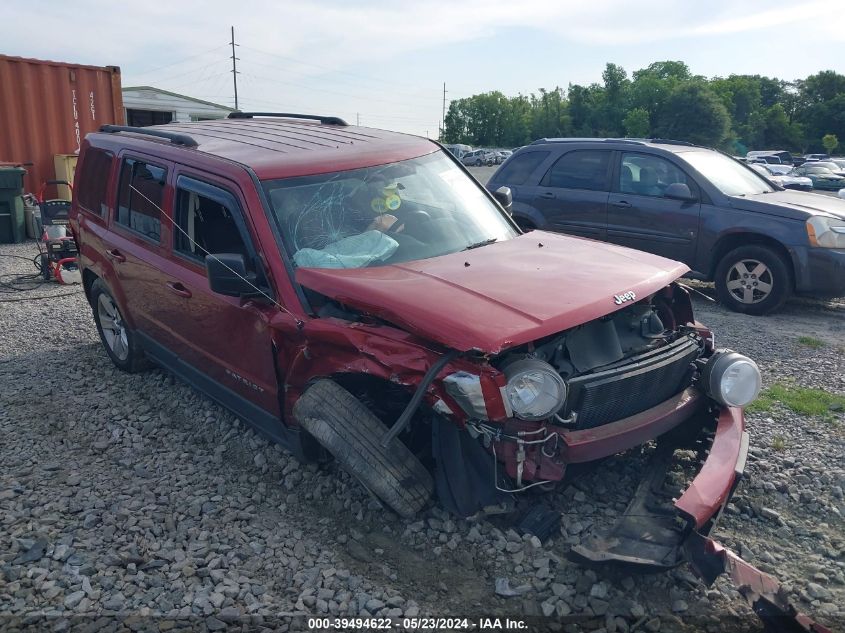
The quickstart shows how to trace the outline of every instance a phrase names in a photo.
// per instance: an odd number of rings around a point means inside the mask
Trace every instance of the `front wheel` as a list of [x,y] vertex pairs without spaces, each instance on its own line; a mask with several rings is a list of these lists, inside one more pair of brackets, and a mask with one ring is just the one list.
[[764,315],[778,310],[792,294],[793,282],[790,268],[781,255],[769,247],[756,245],[738,247],[725,255],[718,264],[715,273],[715,285],[720,302],[733,311],[754,315]]
[[332,454],[341,466],[357,479],[368,490],[377,496],[402,517],[411,518],[426,505],[432,494],[434,486],[430,474],[409,449],[396,437],[385,448],[380,443],[387,430],[383,423],[356,397],[331,380],[324,379],[316,382],[301,396],[294,406],[293,413],[298,423]]

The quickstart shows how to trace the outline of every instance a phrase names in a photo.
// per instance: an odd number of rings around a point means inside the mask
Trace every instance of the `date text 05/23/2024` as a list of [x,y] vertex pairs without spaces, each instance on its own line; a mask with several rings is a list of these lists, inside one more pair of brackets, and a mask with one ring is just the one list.
[[517,618],[483,617],[469,618],[437,617],[399,618],[318,618],[308,618],[308,629],[313,632],[326,631],[398,630],[403,631],[439,631],[443,630],[456,631],[460,630],[495,631],[513,631],[528,630],[529,626],[525,620]]

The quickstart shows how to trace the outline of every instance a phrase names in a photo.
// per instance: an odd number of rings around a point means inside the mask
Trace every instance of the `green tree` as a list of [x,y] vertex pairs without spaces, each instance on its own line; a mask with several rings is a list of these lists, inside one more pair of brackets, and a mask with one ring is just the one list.
[[731,122],[729,113],[719,98],[702,82],[682,82],[672,92],[659,112],[659,124],[655,130],[659,136],[710,146],[721,146],[728,136]]
[[628,112],[624,119],[624,126],[626,135],[631,138],[648,138],[650,131],[650,120],[648,111],[643,108],[639,107],[633,109]]
[[790,122],[784,108],[779,102],[765,110],[763,117],[764,121],[763,138],[761,145],[771,149],[778,149],[801,150],[803,141],[801,128],[799,124]]
[[822,139],[822,144],[828,154],[832,154],[834,150],[839,144],[837,136],[834,134],[826,134]]
[[608,136],[616,136],[621,135],[623,128],[623,117],[625,116],[627,96],[630,83],[626,72],[622,67],[612,63],[608,63],[602,75],[604,84],[603,88],[604,106],[598,124],[601,129],[605,130]]

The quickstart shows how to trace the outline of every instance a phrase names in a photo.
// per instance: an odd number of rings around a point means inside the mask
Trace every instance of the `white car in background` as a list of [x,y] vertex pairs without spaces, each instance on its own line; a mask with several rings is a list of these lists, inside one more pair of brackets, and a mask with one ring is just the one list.
[[771,164],[773,165],[753,163],[748,166],[770,181],[775,183],[786,189],[805,191],[811,191],[813,188],[813,183],[811,179],[803,176],[791,175],[791,167],[784,173],[781,168],[789,166]]
[[492,165],[496,164],[495,156],[493,152],[481,149],[466,153],[461,159],[461,162],[466,166],[473,166]]

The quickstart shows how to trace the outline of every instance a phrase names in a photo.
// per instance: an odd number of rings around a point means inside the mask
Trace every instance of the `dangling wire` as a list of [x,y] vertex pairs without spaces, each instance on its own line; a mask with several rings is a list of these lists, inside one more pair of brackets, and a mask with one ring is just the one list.
[[198,243],[171,218],[162,208],[130,183],[129,187],[157,209],[170,223],[171,225],[184,235],[191,245],[213,259],[230,272],[243,281],[258,293],[280,309],[294,318],[297,326],[301,328],[304,324],[302,320],[289,310],[283,306],[273,298],[229,266],[212,253],[208,251]]

